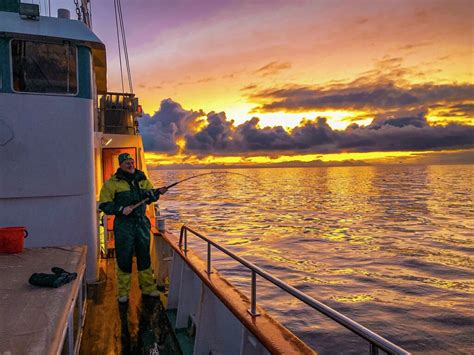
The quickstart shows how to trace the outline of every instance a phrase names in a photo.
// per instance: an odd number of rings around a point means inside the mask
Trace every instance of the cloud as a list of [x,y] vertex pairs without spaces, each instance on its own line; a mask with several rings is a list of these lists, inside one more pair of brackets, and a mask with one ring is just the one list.
[[186,144],[182,153],[201,156],[214,155],[230,155],[289,154],[395,151],[415,151],[470,148],[474,148],[474,126],[458,124],[449,124],[445,126],[431,126],[426,119],[424,111],[406,111],[378,115],[368,126],[351,125],[344,130],[335,130],[330,127],[325,117],[318,117],[313,120],[303,120],[299,126],[287,131],[282,126],[270,127],[259,127],[259,119],[255,117],[237,126],[233,120],[229,120],[224,112],[210,112],[204,121],[202,111],[188,111],[172,100],[168,99],[161,103],[160,110],[152,116],[143,117],[139,122],[144,141],[145,149],[149,151],[176,153],[179,148],[177,140],[183,138]]
[[206,77],[201,79],[200,79],[195,82],[198,83],[205,83],[209,82],[214,81],[217,79],[213,77]]
[[255,84],[250,84],[246,86],[241,88],[240,90],[242,91],[246,91],[256,89],[258,86]]
[[420,116],[414,117],[404,117],[381,120],[374,120],[371,124],[366,127],[359,127],[356,125],[349,126],[340,136],[338,142],[338,149],[346,151],[360,152],[377,151],[417,151],[447,149],[464,148],[470,148],[474,147],[474,127],[455,124],[444,126],[430,126],[424,117]]
[[[430,82],[420,82],[438,69],[433,68],[428,71],[420,71],[418,67],[409,67],[403,66],[403,59],[398,57],[385,57],[375,63],[374,68],[361,74],[355,79],[351,81],[330,82],[323,85],[286,85],[249,92],[248,99],[260,105],[253,109],[253,113],[272,112],[302,112],[332,110],[342,110],[349,111],[354,110],[375,113],[382,113],[391,110],[405,110],[412,109],[425,110],[437,105],[450,106],[474,101],[474,85],[470,83],[435,84]],[[412,84],[408,79],[418,78],[419,84]],[[259,69],[261,70],[277,62],[273,62]],[[418,43],[411,46],[423,45],[426,43]]]
[[200,117],[205,114],[201,111],[189,111],[184,109],[177,103],[170,99],[166,99],[161,102],[160,109],[153,116],[145,115],[139,119],[139,127],[143,140],[145,150],[152,151],[175,153],[180,148],[177,144],[177,139],[184,136],[186,133],[195,131],[200,123]]
[[280,126],[260,128],[258,124],[260,120],[256,117],[253,118],[238,126],[235,133],[235,137],[239,148],[245,151],[262,151],[269,150],[267,151],[278,150],[291,150],[294,146],[291,136]]
[[255,73],[260,75],[263,76],[267,76],[274,75],[278,73],[283,70],[285,70],[291,68],[291,63],[287,62],[281,62],[273,61],[263,66],[256,70],[255,69]]
[[160,85],[148,86],[144,84],[139,84],[138,87],[142,89],[161,89],[164,88]]
[[303,124],[299,127],[294,128],[291,132],[292,138],[299,150],[303,150],[322,153],[331,152],[335,151],[338,139],[338,133],[331,128],[327,123],[326,118],[320,117],[313,121],[307,120],[302,122]]
[[234,78],[237,74],[236,72],[231,72],[233,73],[226,74],[221,77],[224,79],[230,79]]
[[208,124],[199,133],[186,135],[186,150],[191,153],[196,154],[234,154],[244,152],[276,151],[284,151],[294,149],[294,144],[289,134],[281,127],[268,127],[260,128],[258,125],[259,119],[255,117],[236,127],[233,125],[234,121],[228,121],[224,113],[209,113],[207,120]]
[[353,23],[356,25],[364,25],[368,23],[369,22],[369,18],[367,17],[356,17],[358,18],[354,19]]
[[233,121],[228,121],[224,113],[218,113],[210,112],[207,117],[208,125],[199,132],[195,134],[188,134],[185,136],[186,142],[186,150],[193,152],[197,152],[201,154],[206,153],[212,153],[218,151],[226,152],[227,151],[232,150]]
[[450,106],[446,112],[441,115],[445,116],[459,116],[463,117],[474,118],[474,104],[472,103],[465,103],[463,104],[459,104]]
[[309,86],[287,87],[264,90],[251,95],[251,99],[267,102],[253,110],[256,112],[273,112],[284,111],[288,112],[319,111],[339,109],[350,110],[371,110],[378,111],[409,108],[421,108],[442,103],[460,103],[467,100],[474,100],[474,84],[446,84],[442,85],[428,84],[420,84],[409,87],[402,87],[393,83],[353,84],[342,87],[338,84],[333,87],[319,88]]
[[399,46],[399,50],[405,50],[410,51],[414,49],[419,49],[417,48],[428,46],[434,44],[431,42],[425,41],[427,42],[422,42],[407,44],[400,47]]
[[379,129],[385,126],[389,126],[401,128],[407,126],[411,126],[419,128],[428,127],[428,123],[424,117],[425,113],[423,112],[418,113],[410,112],[405,113],[404,111],[400,113],[396,112],[387,115],[383,114],[376,117],[367,128],[372,129]]

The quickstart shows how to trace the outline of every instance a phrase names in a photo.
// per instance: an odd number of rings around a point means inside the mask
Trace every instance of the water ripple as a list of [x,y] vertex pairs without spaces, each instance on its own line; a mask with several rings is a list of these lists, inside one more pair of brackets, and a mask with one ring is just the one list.
[[[278,277],[411,351],[419,353],[474,353],[474,312],[472,307],[474,296],[474,238],[473,165],[459,166],[389,166],[334,168],[253,169],[236,171],[252,177],[252,184],[240,175],[207,176],[178,185],[159,201],[162,213],[171,217],[168,225],[178,231],[181,224],[186,224],[219,242]],[[321,353],[359,353],[368,346],[344,329],[290,298],[264,280],[258,280],[259,301],[274,316]],[[249,273],[220,253],[213,253],[213,264],[245,293],[249,294]],[[151,171],[151,177],[157,187],[204,171]],[[194,239],[190,246],[205,256],[205,245]]]

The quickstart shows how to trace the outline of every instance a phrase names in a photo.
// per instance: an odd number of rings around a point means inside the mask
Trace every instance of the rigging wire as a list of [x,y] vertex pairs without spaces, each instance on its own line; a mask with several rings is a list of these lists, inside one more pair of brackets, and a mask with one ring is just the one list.
[[130,62],[128,58],[128,52],[127,39],[125,33],[125,25],[123,21],[122,8],[122,4],[121,0],[117,0],[118,2],[118,9],[120,21],[121,28],[122,30],[123,50],[125,58],[125,62],[127,66],[128,82],[129,88],[131,93],[133,93],[132,74],[131,70],[130,69]]
[[90,29],[92,29],[93,28],[92,23],[92,1],[88,1],[89,7],[89,12],[88,10],[89,15],[88,18],[89,16]]
[[122,61],[121,48],[120,41],[119,26],[118,21],[119,21],[118,17],[117,2],[119,0],[114,0],[115,21],[116,25],[117,36],[118,48],[119,55],[120,69],[121,80],[122,88],[122,93],[124,93],[124,83],[123,76]]
[[128,78],[129,86],[130,93],[133,93],[133,88],[131,72],[130,68],[128,52],[128,48],[126,40],[126,35],[123,18],[121,3],[121,0],[117,0],[118,6],[118,11],[120,22],[122,37],[123,44],[124,54],[126,65]]
[[124,76],[123,72],[122,57],[122,48],[123,50],[123,55],[125,63],[126,69],[129,88],[128,88],[130,93],[133,93],[133,86],[132,77],[128,52],[128,48],[126,39],[126,35],[121,4],[121,0],[114,0],[115,21],[116,25],[117,38],[119,54],[120,70],[122,89],[122,93],[125,93]]

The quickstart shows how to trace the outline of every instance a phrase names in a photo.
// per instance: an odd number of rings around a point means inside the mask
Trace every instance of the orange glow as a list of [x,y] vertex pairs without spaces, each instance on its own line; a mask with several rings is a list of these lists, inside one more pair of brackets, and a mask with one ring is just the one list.
[[[344,129],[351,120],[365,125],[375,112],[353,112],[350,106],[328,112],[307,111],[295,113],[279,112],[252,112],[262,103],[254,97],[260,92],[294,86],[318,87],[322,90],[361,84],[387,83],[392,82],[404,87],[420,84],[457,84],[473,82],[472,39],[472,12],[461,2],[401,2],[395,5],[379,1],[371,6],[355,6],[350,2],[325,4],[323,13],[319,2],[303,1],[287,1],[272,5],[272,12],[261,2],[250,2],[245,6],[232,6],[232,11],[224,11],[207,22],[198,17],[193,21],[161,21],[164,27],[152,26],[153,21],[140,23],[147,30],[134,32],[130,41],[134,75],[137,79],[135,89],[145,112],[151,115],[158,110],[163,99],[170,98],[187,109],[222,112],[239,124],[254,116],[260,117],[262,127],[280,125],[286,128],[297,126],[302,118],[313,119],[318,116],[328,117],[328,124],[334,129]],[[108,49],[109,91],[120,91],[119,59],[111,44]],[[431,122],[472,122],[473,118],[442,116],[433,111],[430,115]],[[107,39],[106,43],[116,43],[108,39],[110,26],[104,23],[98,26],[99,36]]]
[[260,164],[267,164],[296,162],[307,163],[315,161],[320,161],[321,163],[334,164],[351,162],[360,163],[376,164],[385,163],[416,163],[417,159],[423,156],[433,154],[450,154],[464,152],[463,150],[458,150],[454,151],[431,151],[417,152],[413,151],[377,152],[355,153],[349,152],[345,153],[323,154],[289,155],[282,155],[277,157],[267,156],[209,156],[205,157],[187,156],[179,154],[174,155],[160,154],[149,152],[145,152],[145,159],[148,166],[152,168],[158,166],[170,166],[176,164],[203,165],[215,164],[225,166],[239,165],[240,166],[254,166]]
[[181,155],[184,150],[185,146],[185,139],[182,137],[177,137],[175,141],[177,146],[179,147],[178,155]]
[[[432,124],[442,125],[446,125],[450,123],[455,123],[467,125],[474,125],[474,116],[468,116],[464,114],[458,114],[449,112],[446,108],[441,107],[439,108],[434,108],[430,110],[427,116],[428,122]],[[474,102],[464,102],[467,104],[474,104]]]
[[334,110],[300,112],[294,113],[286,112],[256,113],[251,112],[253,104],[244,104],[240,106],[236,106],[226,110],[227,117],[234,120],[237,125],[249,120],[253,117],[259,117],[259,127],[267,127],[281,126],[287,129],[293,128],[300,125],[302,120],[313,120],[319,117],[323,117],[327,118],[327,123],[334,129],[344,129],[352,123],[356,123],[360,125],[367,125],[372,121],[373,117],[370,113],[362,111]]
[[[378,2],[372,6],[353,6],[352,2],[325,5],[322,13],[318,2],[290,2],[275,3],[270,14],[267,7],[235,6],[205,22],[202,18],[160,28],[148,27],[147,34],[136,30],[132,51],[136,93],[146,112],[151,115],[159,109],[162,100],[169,98],[181,105],[184,110],[203,111],[205,116],[186,127],[186,132],[197,133],[207,124],[206,115],[210,112],[224,112],[235,127],[254,117],[259,118],[259,128],[281,126],[288,131],[300,125],[303,119],[312,120],[324,116],[332,130],[343,130],[353,122],[365,127],[382,114],[388,117],[407,112],[424,112],[428,123],[435,125],[461,124],[474,126],[474,118],[470,112],[468,94],[434,95],[428,91],[442,85],[456,87],[473,84],[472,47],[472,17],[461,2],[402,2],[396,5]],[[148,153],[147,158],[157,164],[260,164],[320,160],[324,162],[395,160],[401,158],[415,158],[415,152],[346,153],[323,155],[287,155],[275,157],[211,156],[207,157],[185,156],[184,139],[178,138],[179,153],[172,156]],[[402,100],[405,94],[410,97],[410,90],[417,87],[424,94],[411,101]],[[120,86],[120,75],[110,75],[109,86],[112,91]],[[401,90],[392,97],[382,91],[393,86]],[[119,68],[118,57],[110,56],[109,68]],[[381,91],[380,97],[376,97],[377,90]],[[287,96],[288,90],[296,90]]]

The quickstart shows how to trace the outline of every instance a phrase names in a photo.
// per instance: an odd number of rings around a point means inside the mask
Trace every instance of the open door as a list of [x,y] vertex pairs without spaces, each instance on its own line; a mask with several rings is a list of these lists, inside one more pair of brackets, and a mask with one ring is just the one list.
[[[103,173],[103,180],[104,182],[111,178],[112,175],[116,172],[119,167],[118,156],[123,153],[129,153],[134,159],[137,163],[137,149],[133,147],[129,148],[104,148],[102,151]],[[113,231],[114,216],[107,216],[107,230],[109,234]],[[107,249],[114,249],[114,238],[108,238]]]
[[118,156],[123,153],[129,153],[134,159],[137,163],[137,153],[136,148],[105,148],[102,150],[103,172],[103,182],[107,181],[116,172],[119,167]]

